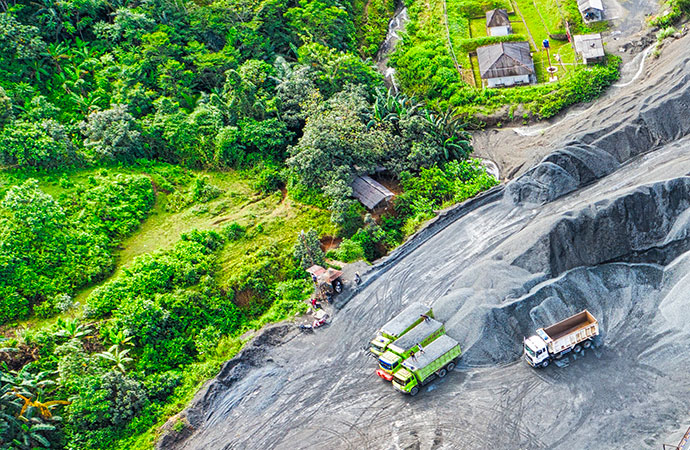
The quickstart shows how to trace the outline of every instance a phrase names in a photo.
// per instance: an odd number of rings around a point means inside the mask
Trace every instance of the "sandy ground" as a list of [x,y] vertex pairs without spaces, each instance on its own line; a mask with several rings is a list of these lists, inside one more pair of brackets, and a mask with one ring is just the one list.
[[[480,205],[473,205],[425,238],[421,245],[407,246],[368,273],[360,290],[335,316],[330,326],[307,335],[288,325],[269,328],[201,390],[186,413],[190,426],[180,434],[169,433],[160,448],[196,449],[313,448],[378,449],[659,449],[662,443],[678,442],[690,420],[687,404],[690,380],[686,367],[690,349],[690,141],[690,35],[666,46],[660,59],[645,67],[637,81],[621,87],[602,101],[565,118],[543,133],[521,136],[512,150],[523,155],[523,174]],[[364,349],[376,329],[412,301],[427,302],[465,352],[456,371],[426,386],[416,398],[400,395],[374,373],[376,365]],[[599,346],[544,370],[534,370],[520,359],[523,336],[587,307],[600,320],[602,336]],[[503,156],[502,171],[522,165],[518,156]]]

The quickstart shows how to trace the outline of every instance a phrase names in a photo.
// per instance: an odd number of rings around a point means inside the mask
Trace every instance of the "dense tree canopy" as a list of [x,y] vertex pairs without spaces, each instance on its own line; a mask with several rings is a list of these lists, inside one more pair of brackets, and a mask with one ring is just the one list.
[[[444,202],[461,200],[495,183],[478,165],[465,161],[470,151],[468,137],[452,114],[435,115],[409,97],[386,93],[380,72],[359,54],[374,54],[388,18],[375,16],[393,8],[392,2],[372,2],[366,38],[355,30],[354,19],[364,6],[361,1],[327,0],[173,0],[44,0],[33,2],[10,0],[0,3],[0,164],[9,177],[0,179],[0,326],[10,327],[32,315],[47,321],[41,329],[18,332],[0,346],[0,448],[50,448],[87,449],[130,448],[128,439],[149,429],[159,420],[190,397],[189,392],[216,367],[207,362],[240,348],[243,332],[304,311],[313,286],[302,266],[325,262],[319,235],[325,229],[345,240],[339,257],[376,259],[397,244]],[[137,256],[111,279],[120,245],[151,215],[193,210],[200,215],[214,198],[219,211],[273,198],[275,209],[288,202],[306,219],[318,211],[319,230],[305,219],[305,243],[271,238],[252,250],[241,245],[265,231],[250,213],[241,216],[244,223],[213,223],[217,231],[191,231],[160,251]],[[352,197],[349,185],[356,174],[386,172],[394,184],[408,191],[376,222]],[[255,191],[251,200],[220,188],[213,184],[213,172],[243,173]],[[229,248],[239,256],[227,262],[218,256]],[[327,223],[329,207],[335,224]]]

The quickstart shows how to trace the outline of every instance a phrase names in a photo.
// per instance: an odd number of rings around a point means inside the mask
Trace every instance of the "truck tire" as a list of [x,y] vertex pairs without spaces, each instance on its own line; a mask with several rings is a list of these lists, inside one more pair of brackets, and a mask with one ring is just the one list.
[[410,396],[416,396],[418,394],[419,390],[417,386],[414,386],[410,391]]
[[449,372],[453,371],[456,366],[456,364],[453,360],[453,362],[450,362],[446,367],[448,372]]
[[341,293],[343,289],[343,287],[342,283],[340,279],[337,279],[333,281],[333,288],[336,293]]
[[592,346],[592,342],[591,340],[587,340],[583,342],[583,345],[586,350]]
[[548,367],[549,363],[549,359],[545,360],[541,363],[541,367],[544,368]]
[[447,371],[446,368],[441,368],[437,373],[437,374],[439,378],[443,378],[447,375]]
[[582,346],[579,344],[577,344],[573,349],[574,352],[576,353],[580,353],[582,350]]

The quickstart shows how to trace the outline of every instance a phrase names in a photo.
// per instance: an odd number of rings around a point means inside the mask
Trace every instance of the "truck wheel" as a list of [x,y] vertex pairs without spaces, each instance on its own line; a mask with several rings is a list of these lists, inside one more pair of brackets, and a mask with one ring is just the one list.
[[573,349],[575,353],[580,353],[582,350],[582,346],[579,344],[578,344],[573,348],[575,349]]
[[416,396],[419,391],[418,386],[417,388],[416,386],[411,389],[409,394],[412,396]]
[[448,372],[453,371],[456,366],[455,362],[450,362],[446,367]]
[[548,367],[549,363],[549,361],[548,360],[544,360],[541,364],[541,367],[544,368]]
[[446,376],[447,374],[447,370],[444,368],[443,368],[439,370],[437,374],[439,378],[442,378]]
[[343,289],[342,283],[340,279],[336,279],[333,283],[333,288],[336,293],[341,293]]
[[591,340],[587,340],[585,341],[584,341],[583,345],[585,349],[591,348],[592,344]]

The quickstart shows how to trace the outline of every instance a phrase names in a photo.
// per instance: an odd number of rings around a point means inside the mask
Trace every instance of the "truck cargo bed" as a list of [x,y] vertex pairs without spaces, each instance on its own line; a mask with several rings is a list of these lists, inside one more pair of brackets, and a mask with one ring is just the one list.
[[431,310],[431,308],[420,303],[412,303],[395,317],[380,328],[382,332],[390,336],[399,336],[406,330],[412,326],[416,321],[420,320],[423,314],[428,314]]
[[424,347],[424,350],[407,359],[402,365],[412,371],[417,371],[424,368],[452,349],[454,347],[459,343],[447,335],[442,335],[426,347]]
[[401,337],[393,342],[388,348],[394,348],[396,347],[403,352],[407,352],[416,345],[424,341],[433,334],[443,327],[442,323],[434,319],[431,319],[423,321]]
[[564,336],[574,333],[580,329],[585,328],[595,323],[596,319],[586,310],[581,312],[549,327],[543,329],[546,334],[554,341],[559,339]]

